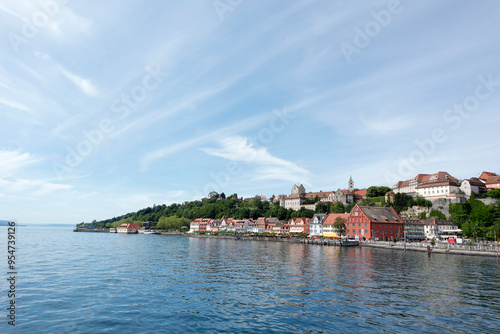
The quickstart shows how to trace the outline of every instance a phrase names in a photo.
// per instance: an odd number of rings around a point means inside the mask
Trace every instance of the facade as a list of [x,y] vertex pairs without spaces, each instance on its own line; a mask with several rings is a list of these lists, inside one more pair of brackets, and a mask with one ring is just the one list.
[[486,182],[486,186],[487,190],[496,189],[500,189],[500,176],[490,176]]
[[235,232],[240,233],[244,233],[248,232],[249,224],[253,221],[249,219],[245,220],[235,220],[234,222],[235,228]]
[[310,228],[310,219],[308,218],[293,218],[288,221],[289,228],[289,233],[304,233],[309,234]]
[[463,180],[460,186],[460,190],[467,196],[471,196],[472,192],[479,194],[481,193],[485,193],[487,190],[486,185],[484,181],[478,178],[471,178],[469,179]]
[[117,229],[117,233],[132,234],[138,233],[138,230],[142,227],[137,224],[121,224]]
[[311,220],[310,223],[310,234],[308,234],[312,237],[321,237],[323,233],[323,223],[325,220],[327,216],[327,214],[315,214]]
[[343,214],[328,214],[323,224],[322,229],[323,227],[323,232],[322,236],[326,238],[337,238],[341,237],[341,236],[334,226],[335,220],[339,217],[345,220],[349,217],[349,213],[345,213]]
[[417,195],[427,199],[451,198],[455,199],[459,197],[463,196],[461,191],[457,180],[434,180],[436,181],[431,181],[421,184],[416,187]]
[[422,184],[433,181],[444,180],[454,180],[458,182],[458,180],[446,172],[441,171],[434,174],[419,174],[410,180],[400,181],[393,186],[393,192],[397,194],[398,193],[402,193],[413,194],[417,192],[417,187]]
[[461,231],[456,224],[452,222],[447,220],[432,219],[428,219],[423,222],[426,236],[429,240],[433,239],[440,240],[448,240],[448,238],[452,236],[456,237],[457,235],[461,235]]
[[407,241],[421,241],[426,239],[424,224],[420,219],[416,218],[408,218],[402,217],[404,224],[404,235]]
[[404,234],[404,225],[403,221],[393,208],[382,207],[360,206],[356,204],[346,220],[346,235],[351,238],[363,240],[369,239],[389,241],[394,239],[401,240]]

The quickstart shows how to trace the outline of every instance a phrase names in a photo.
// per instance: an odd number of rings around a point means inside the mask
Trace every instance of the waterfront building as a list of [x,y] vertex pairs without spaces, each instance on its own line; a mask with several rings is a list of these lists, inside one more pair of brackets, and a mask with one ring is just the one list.
[[236,220],[234,221],[235,227],[235,232],[240,233],[244,233],[248,232],[249,226],[249,224],[253,221],[249,219],[245,219],[247,220]]
[[407,241],[421,241],[426,239],[424,224],[420,219],[416,218],[412,218],[402,217],[404,224],[404,237],[405,235]]
[[310,223],[310,234],[308,234],[312,237],[321,237],[323,233],[323,224],[327,216],[327,214],[315,214],[311,220]]
[[382,207],[360,206],[357,203],[346,220],[346,235],[351,238],[363,240],[369,239],[382,240],[386,241],[395,239],[400,240],[403,238],[404,226],[403,220],[392,207]]
[[340,217],[346,221],[349,216],[348,212],[343,214],[328,214],[324,221],[322,225],[322,236],[326,238],[337,238],[341,237],[341,236],[338,230],[334,227],[335,221],[335,220]]
[[424,224],[424,231],[426,235],[427,239],[432,240],[430,239],[441,240],[447,240],[451,237],[461,236],[462,232],[458,227],[458,225],[453,222],[447,220],[433,219],[428,219],[423,222]]
[[138,230],[142,227],[137,224],[121,224],[117,229],[117,233],[132,234],[138,233]]
[[308,218],[291,218],[288,223],[289,227],[290,227],[289,232],[290,233],[304,233],[309,234],[310,230],[310,219]]

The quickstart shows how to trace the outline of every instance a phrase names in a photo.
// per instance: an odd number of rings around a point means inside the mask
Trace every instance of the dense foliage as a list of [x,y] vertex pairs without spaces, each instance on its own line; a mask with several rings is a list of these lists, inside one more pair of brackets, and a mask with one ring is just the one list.
[[384,186],[372,186],[367,189],[366,196],[368,198],[376,197],[385,196],[386,193],[392,191],[392,189],[388,187]]
[[451,219],[463,230],[464,235],[471,237],[475,235],[480,238],[484,238],[492,240],[498,235],[500,224],[500,201],[487,205],[480,201],[472,197],[465,203],[450,204]]
[[432,203],[430,201],[418,196],[415,198],[409,195],[403,193],[399,193],[394,196],[394,202],[390,203],[398,214],[402,212],[403,211],[405,211],[414,206],[427,207],[427,208],[432,207]]

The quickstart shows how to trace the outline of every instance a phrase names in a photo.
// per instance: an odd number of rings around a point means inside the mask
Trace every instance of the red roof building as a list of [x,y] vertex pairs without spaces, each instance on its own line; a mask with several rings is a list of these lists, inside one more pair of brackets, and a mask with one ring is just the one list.
[[346,220],[346,235],[352,238],[358,238],[361,240],[371,239],[388,241],[393,239],[400,240],[404,237],[404,224],[401,218],[392,207],[382,207],[360,206],[357,203]]

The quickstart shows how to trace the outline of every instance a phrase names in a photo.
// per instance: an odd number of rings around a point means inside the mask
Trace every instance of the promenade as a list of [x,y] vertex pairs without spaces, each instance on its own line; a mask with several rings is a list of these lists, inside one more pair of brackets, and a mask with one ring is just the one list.
[[403,251],[407,251],[428,252],[428,246],[429,246],[431,254],[446,254],[465,255],[478,256],[499,257],[499,253],[500,249],[499,244],[494,242],[476,243],[472,245],[460,244],[453,244],[437,242],[434,246],[427,242],[409,242],[411,243],[397,242],[365,241],[360,243],[362,247],[382,248]]

